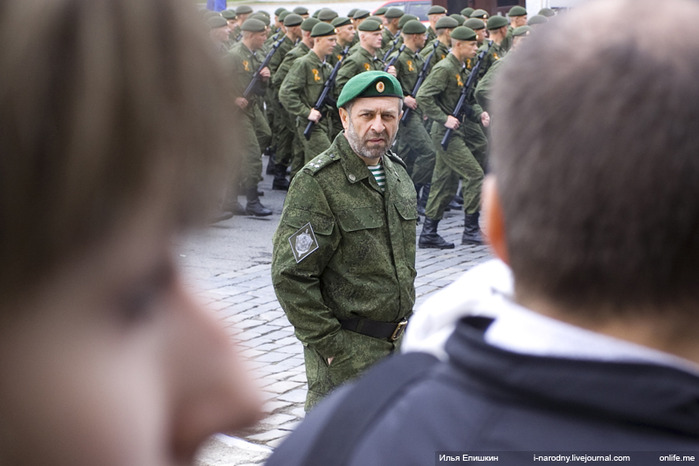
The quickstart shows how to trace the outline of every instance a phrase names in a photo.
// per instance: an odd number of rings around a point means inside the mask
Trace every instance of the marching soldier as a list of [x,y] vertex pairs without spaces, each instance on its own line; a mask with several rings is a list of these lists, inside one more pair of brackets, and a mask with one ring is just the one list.
[[427,30],[427,42],[429,43],[437,38],[436,29],[436,24],[439,19],[446,16],[447,10],[443,7],[439,5],[434,5],[429,8],[427,15],[429,22],[429,26]]
[[[477,53],[476,33],[468,27],[460,26],[451,33],[452,48],[447,58],[436,64],[418,92],[417,99],[424,112],[433,120],[431,135],[437,151],[435,166],[431,182],[431,189],[425,212],[425,220],[418,244],[420,248],[453,248],[455,244],[446,242],[437,232],[437,227],[447,206],[456,193],[460,178],[463,184],[465,223],[462,244],[483,244],[479,226],[480,193],[484,173],[487,141],[480,125],[489,126],[490,118],[474,101],[467,102],[469,109],[462,120],[455,118],[453,113],[469,74],[465,67],[466,59],[475,57]],[[453,132],[447,143],[446,149],[442,148],[441,141],[448,128]]]
[[[400,33],[399,22],[404,13],[400,8],[392,7],[386,11],[384,17],[386,22],[382,32],[381,55],[382,56],[391,48],[392,44],[398,44],[400,39]],[[393,45],[396,48],[400,45]]]
[[[430,65],[427,66],[429,71],[438,62],[447,57],[451,44],[451,31],[458,26],[457,21],[447,16],[444,16],[437,21],[435,27],[436,27],[437,39],[436,39],[439,43],[432,57]],[[420,52],[423,58],[425,58],[433,51],[433,43],[430,43]]]

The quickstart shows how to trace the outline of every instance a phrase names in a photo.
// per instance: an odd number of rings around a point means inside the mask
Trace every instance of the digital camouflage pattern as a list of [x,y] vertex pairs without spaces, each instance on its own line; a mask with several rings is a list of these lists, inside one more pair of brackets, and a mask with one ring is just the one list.
[[[411,315],[415,298],[414,282],[415,276],[416,195],[412,182],[399,158],[391,153],[383,156],[383,165],[386,175],[386,191],[382,192],[364,163],[351,149],[342,132],[335,139],[330,148],[311,161],[294,177],[274,239],[272,278],[277,297],[304,348],[309,389],[306,404],[307,410],[333,388],[357,375],[368,366],[397,349],[398,343],[366,336],[342,329],[339,320],[359,317],[384,322],[398,322]],[[329,357],[337,358],[329,366],[327,362]]]
[[338,97],[342,89],[349,79],[362,72],[375,70],[379,71],[383,71],[384,63],[380,57],[372,55],[360,45],[357,50],[346,57],[337,74],[335,86],[335,96]]

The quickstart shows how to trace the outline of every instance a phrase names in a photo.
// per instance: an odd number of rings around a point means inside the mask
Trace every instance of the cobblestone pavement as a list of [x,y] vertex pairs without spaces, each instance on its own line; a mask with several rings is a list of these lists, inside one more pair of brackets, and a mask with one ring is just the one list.
[[[214,436],[200,454],[197,465],[204,466],[261,464],[269,454],[300,421],[304,417],[303,405],[306,393],[302,348],[276,299],[272,285],[270,271],[272,245],[271,237],[278,221],[285,193],[271,190],[271,177],[266,176],[260,187],[265,193],[262,202],[274,211],[273,215],[264,219],[248,217],[236,217],[211,227],[201,235],[184,240],[180,246],[180,253],[185,271],[203,299],[217,314],[230,333],[239,343],[262,392],[266,417],[254,427],[234,434]],[[451,250],[418,249],[416,289],[418,306],[431,294],[452,282],[459,275],[474,265],[489,258],[490,254],[485,246],[460,246],[460,238],[463,227],[463,212],[448,212],[440,224],[439,232],[446,240],[456,242],[456,248]]]

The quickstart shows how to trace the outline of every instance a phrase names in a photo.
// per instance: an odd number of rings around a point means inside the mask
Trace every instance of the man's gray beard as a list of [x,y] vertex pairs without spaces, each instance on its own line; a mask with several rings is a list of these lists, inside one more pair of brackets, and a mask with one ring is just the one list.
[[[380,158],[391,147],[392,141],[387,141],[387,145],[383,148],[378,147],[373,149],[371,149],[365,146],[356,132],[350,117],[349,122],[349,127],[345,133],[350,146],[356,154],[366,159],[373,160]],[[381,135],[382,137],[385,133],[387,139],[388,133],[384,131]]]

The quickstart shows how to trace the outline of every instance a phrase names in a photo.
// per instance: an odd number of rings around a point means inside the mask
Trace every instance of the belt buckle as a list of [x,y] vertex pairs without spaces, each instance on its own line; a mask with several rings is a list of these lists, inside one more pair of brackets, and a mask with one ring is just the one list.
[[390,338],[391,341],[395,341],[398,340],[404,331],[408,323],[407,319],[403,319],[402,321],[398,323],[395,329]]

